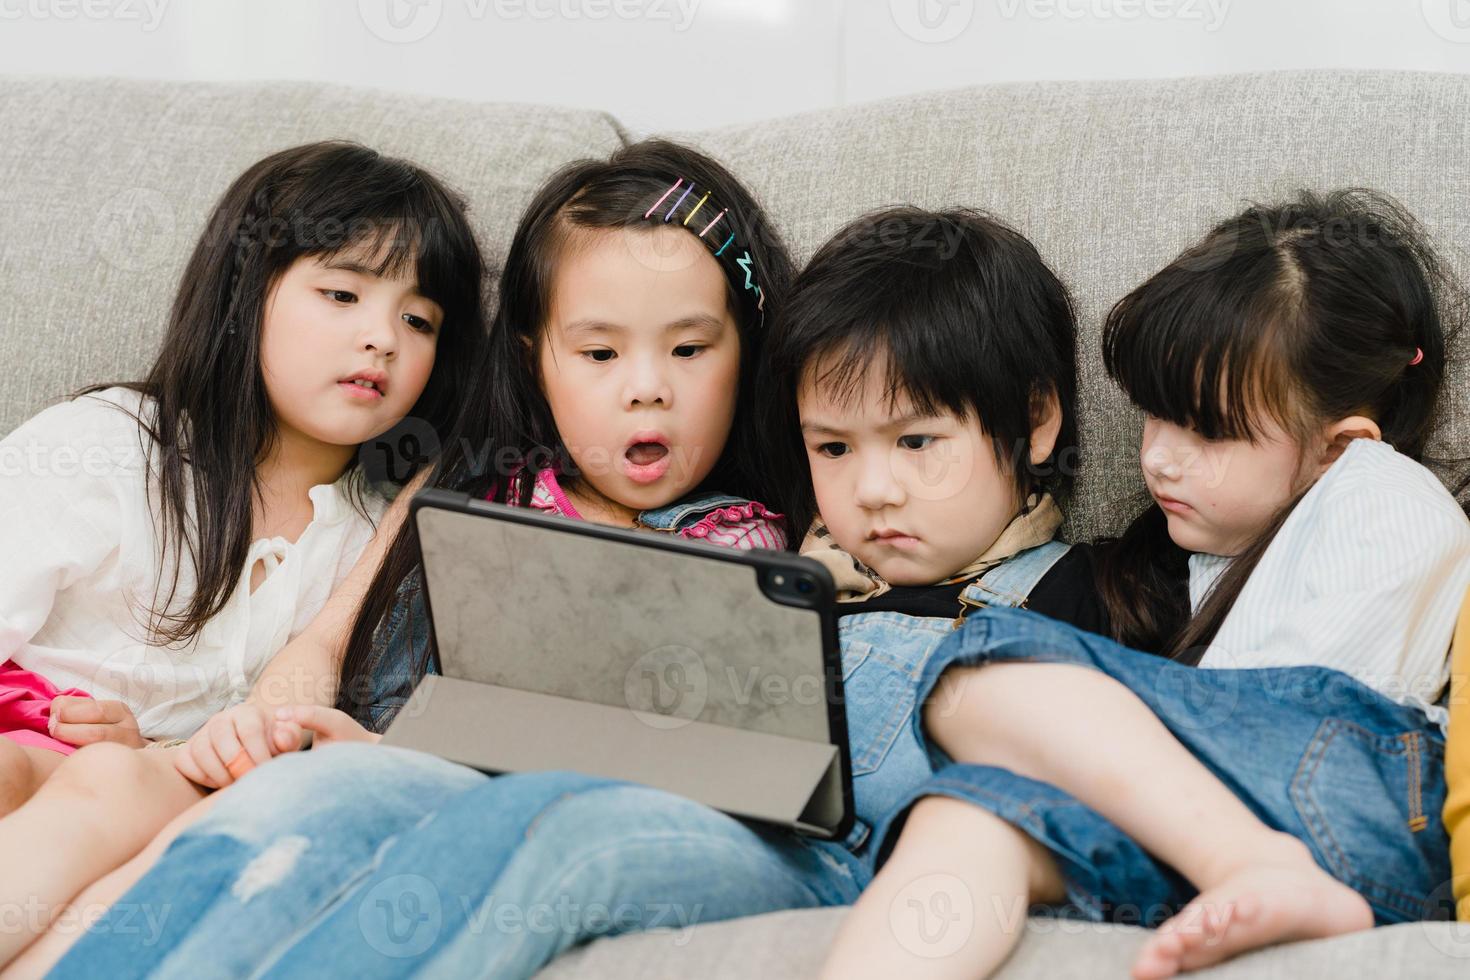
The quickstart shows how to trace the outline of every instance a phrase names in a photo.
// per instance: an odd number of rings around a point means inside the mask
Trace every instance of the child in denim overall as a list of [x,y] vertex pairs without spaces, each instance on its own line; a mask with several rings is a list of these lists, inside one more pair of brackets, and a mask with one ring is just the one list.
[[[1275,942],[1328,936],[1385,923],[1453,915],[1443,807],[1446,662],[1456,614],[1470,581],[1470,522],[1439,479],[1420,464],[1446,359],[1440,309],[1461,309],[1409,216],[1390,201],[1368,192],[1345,192],[1252,209],[1226,223],[1116,305],[1102,338],[1107,369],[1146,416],[1141,460],[1152,506],[1101,565],[1119,635],[1165,638],[1166,659],[1017,610],[981,610],[928,661],[917,680],[913,732],[939,771],[888,816],[873,852],[882,870],[842,927],[824,977],[974,977],[992,974],[1020,939],[1029,904],[1089,919],[1160,925],[1137,954],[1135,978],[1165,977]],[[1158,569],[1188,555],[1189,597],[1146,588]]]
[[[489,777],[429,756],[376,746],[341,745],[277,760],[230,793],[208,818],[189,830],[124,900],[129,904],[184,887],[211,896],[172,918],[151,944],[102,930],[86,937],[60,965],[58,976],[84,970],[99,957],[165,976],[210,965],[247,973],[268,963],[288,973],[323,968],[390,975],[430,972],[526,978],[570,946],[600,935],[854,901],[868,880],[871,826],[931,773],[913,730],[914,684],[928,657],[978,608],[1025,606],[1094,629],[1106,629],[1088,550],[1053,540],[1072,473],[1060,464],[1075,446],[1074,316],[1066,291],[1023,236],[979,214],[895,209],[857,221],[816,254],[773,329],[759,395],[773,485],[793,488],[777,505],[813,529],[803,550],[831,568],[842,592],[841,639],[857,820],[847,840],[823,841],[737,820],[706,806],[654,789],[562,771]],[[244,901],[230,884],[257,858],[304,839],[310,858]],[[377,909],[429,902],[438,910],[432,936],[383,919]],[[413,637],[389,628],[382,662],[414,663]]]

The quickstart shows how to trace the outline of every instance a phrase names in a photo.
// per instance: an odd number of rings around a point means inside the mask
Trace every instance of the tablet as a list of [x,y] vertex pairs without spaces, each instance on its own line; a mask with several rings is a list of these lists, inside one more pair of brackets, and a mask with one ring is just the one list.
[[843,838],[852,824],[851,784],[832,578],[820,564],[788,552],[722,548],[660,532],[613,528],[431,489],[415,495],[409,511],[418,533],[428,613],[438,652],[437,673],[423,678],[384,736],[383,743],[425,751],[491,773],[568,770],[634,782],[677,793],[728,813],[824,838]]

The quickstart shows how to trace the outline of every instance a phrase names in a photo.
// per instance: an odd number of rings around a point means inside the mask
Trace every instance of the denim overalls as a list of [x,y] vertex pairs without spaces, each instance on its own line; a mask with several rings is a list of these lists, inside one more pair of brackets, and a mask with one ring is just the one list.
[[[102,962],[129,975],[186,978],[203,973],[294,976],[325,972],[377,975],[530,977],[565,949],[603,934],[699,924],[782,910],[851,904],[872,878],[870,828],[932,774],[912,724],[926,661],[955,630],[955,619],[857,612],[843,618],[840,628],[857,820],[846,841],[824,841],[742,821],[666,791],[569,772],[521,773],[492,778],[424,753],[351,743],[280,757],[221,796],[211,813],[183,833],[150,873],[59,963],[55,977],[90,976]],[[420,582],[406,581],[383,629],[385,647],[374,676],[374,716],[385,721],[413,682],[416,631],[424,627]],[[992,569],[962,592],[965,605],[1017,607],[1069,546],[1048,542]],[[179,894],[195,897],[146,938],[113,926],[122,909],[178,901]],[[702,513],[685,505],[643,518],[675,529]],[[257,886],[251,870],[289,854],[292,870]]]

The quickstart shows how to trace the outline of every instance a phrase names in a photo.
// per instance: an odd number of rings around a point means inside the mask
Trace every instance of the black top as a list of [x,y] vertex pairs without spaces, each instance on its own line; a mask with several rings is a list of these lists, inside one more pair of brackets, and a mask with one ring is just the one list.
[[[1109,622],[1095,582],[1093,549],[1089,544],[1074,545],[1038,582],[1027,601],[1026,608],[1090,632],[1107,635]],[[936,586],[892,586],[888,592],[864,602],[838,603],[839,616],[868,612],[890,611],[912,616],[954,618],[974,607],[962,607],[959,596],[972,580]]]

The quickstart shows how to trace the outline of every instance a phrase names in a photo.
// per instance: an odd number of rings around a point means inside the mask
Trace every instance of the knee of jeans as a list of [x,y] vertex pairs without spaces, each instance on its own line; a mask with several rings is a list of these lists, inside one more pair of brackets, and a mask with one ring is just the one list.
[[677,833],[700,817],[723,818],[715,811],[673,794],[640,786],[612,785],[562,795],[545,807],[527,827],[524,841],[519,849],[522,857],[542,853],[547,865],[566,866],[584,861],[591,854],[613,854],[623,848],[645,848],[650,837]]
[[307,752],[291,753],[276,757],[250,773],[247,778],[221,792],[215,806],[195,827],[193,832],[222,834],[245,840],[262,841],[276,836],[285,828],[330,808],[368,805],[360,795],[383,783],[375,778],[388,760],[371,745],[341,744]]

